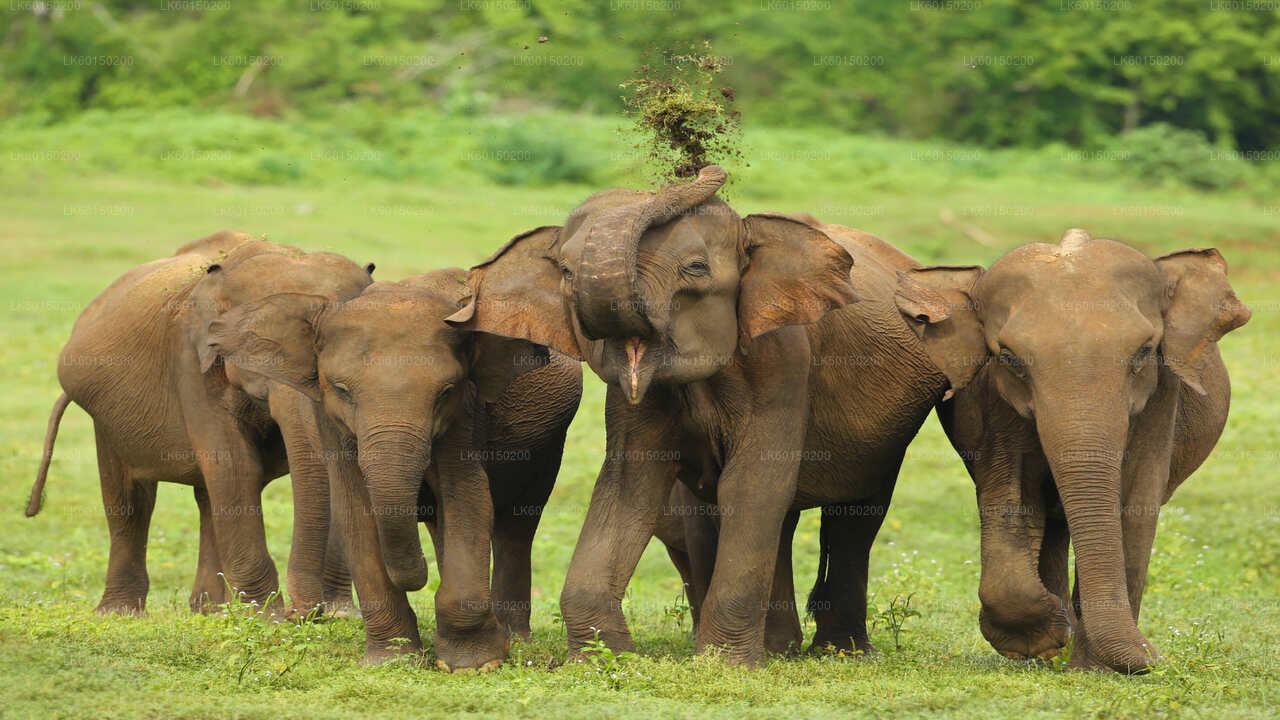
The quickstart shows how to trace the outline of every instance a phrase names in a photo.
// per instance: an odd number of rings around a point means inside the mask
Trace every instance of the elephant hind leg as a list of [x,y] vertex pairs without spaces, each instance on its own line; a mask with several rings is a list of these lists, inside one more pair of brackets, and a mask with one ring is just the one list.
[[227,601],[227,587],[223,577],[215,538],[211,505],[207,490],[203,487],[198,485],[193,488],[195,498],[200,514],[200,540],[198,566],[189,602],[192,612],[203,613],[214,612]]
[[823,507],[821,540],[828,564],[826,578],[820,578],[810,599],[810,610],[813,614],[817,628],[810,648],[811,652],[830,646],[846,652],[860,651],[868,654],[874,650],[869,638],[866,625],[867,605],[867,581],[870,551],[887,512],[892,492],[892,482],[887,489],[866,500],[853,503]]
[[152,483],[134,481],[128,469],[111,448],[109,441],[95,424],[95,436],[103,502],[110,533],[110,550],[103,597],[97,608],[98,613],[139,614],[144,613],[149,584],[146,562],[147,537],[156,494],[156,485]]

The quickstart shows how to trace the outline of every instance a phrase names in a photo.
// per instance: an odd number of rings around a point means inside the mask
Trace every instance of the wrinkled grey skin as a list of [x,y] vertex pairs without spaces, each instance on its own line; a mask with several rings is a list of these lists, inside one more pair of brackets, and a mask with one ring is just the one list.
[[260,496],[265,483],[290,471],[294,490],[294,533],[289,563],[288,588],[296,611],[302,615],[318,607],[350,605],[350,582],[340,543],[329,532],[328,478],[308,400],[294,390],[269,381],[245,358],[220,357],[206,348],[209,324],[244,315],[245,309],[282,294],[305,293],[335,301],[353,297],[371,282],[370,271],[338,255],[309,253],[226,230],[184,246],[173,256],[141,265],[112,283],[82,312],[59,359],[58,375],[65,392],[51,419],[45,453],[27,514],[38,513],[58,420],[68,400],[80,405],[93,419],[103,497],[112,541],[100,612],[137,613],[144,611],[149,582],[145,563],[147,533],[159,480],[192,485],[201,516],[199,563],[190,601],[192,610],[208,610],[225,601],[228,583],[249,601],[263,603],[278,590],[277,572],[266,547]]
[[[865,587],[867,552],[881,522],[905,448],[947,388],[947,377],[929,360],[921,340],[895,304],[896,272],[920,265],[870,235],[804,218],[765,214],[743,218],[713,195],[725,178],[723,170],[711,165],[695,180],[652,194],[621,190],[598,192],[573,212],[563,228],[546,227],[521,235],[472,272],[473,308],[449,321],[464,327],[537,342],[584,359],[609,386],[606,407],[607,452],[560,600],[571,651],[577,652],[596,634],[616,651],[633,646],[620,605],[628,581],[677,479],[701,500],[721,507],[719,537],[711,579],[699,613],[697,649],[720,646],[729,662],[758,665],[768,648],[799,644],[798,621],[786,642],[766,637],[778,578],[789,576],[789,541],[782,545],[791,514],[808,507],[864,502],[880,510],[842,519],[855,529],[830,564],[826,588]],[[865,641],[865,593],[845,616],[820,640],[850,646]],[[866,299],[856,305],[855,285]],[[793,599],[784,612],[794,618]],[[946,334],[930,341],[950,343]]]
[[[304,298],[276,307],[276,323],[255,333],[270,340],[264,344],[229,327],[214,337],[220,351],[238,355],[284,347],[283,360],[269,362],[268,376],[311,397],[331,476],[335,522],[344,534],[366,630],[366,663],[378,662],[394,654],[421,651],[417,620],[406,594],[427,584],[428,573],[418,534],[418,520],[428,523],[441,578],[435,598],[437,663],[448,670],[495,667],[507,655],[508,633],[529,634],[530,550],[536,528],[559,467],[566,431],[581,398],[581,368],[579,362],[524,341],[455,329],[442,321],[466,302],[469,292],[462,269],[446,269],[392,283],[377,282],[349,302],[316,305]],[[493,546],[492,585],[489,569]]]
[[[977,342],[980,353],[936,355],[958,393],[938,414],[976,483],[982,526],[981,628],[989,643],[1009,657],[1050,657],[1064,645],[1075,625],[1071,665],[1140,673],[1154,665],[1159,656],[1136,626],[1160,507],[1210,453],[1226,423],[1231,387],[1216,341],[1247,322],[1251,313],[1235,296],[1227,279],[1226,263],[1216,250],[1185,250],[1152,260],[1130,246],[1070,229],[1059,244],[1033,244],[1010,251],[988,270],[972,269],[963,297],[954,302],[928,301],[919,289],[941,279],[954,288],[955,268],[928,268],[911,272],[903,281],[915,299],[909,303],[926,325],[935,309],[948,308],[954,331]],[[1075,586],[1068,597],[1068,544],[1076,556]]]

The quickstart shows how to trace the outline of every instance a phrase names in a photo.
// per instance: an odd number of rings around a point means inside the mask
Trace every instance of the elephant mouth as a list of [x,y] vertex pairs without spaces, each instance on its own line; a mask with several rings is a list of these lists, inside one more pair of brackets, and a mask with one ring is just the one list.
[[632,404],[637,404],[641,398],[640,391],[639,366],[646,349],[644,342],[638,337],[628,338],[625,344],[625,349],[627,357],[627,384],[628,398]]

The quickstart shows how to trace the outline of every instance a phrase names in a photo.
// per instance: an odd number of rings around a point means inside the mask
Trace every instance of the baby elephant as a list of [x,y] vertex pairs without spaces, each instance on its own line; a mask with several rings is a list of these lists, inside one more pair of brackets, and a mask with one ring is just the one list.
[[[976,482],[982,529],[981,630],[998,652],[1011,657],[1051,656],[1063,646],[1074,623],[1073,666],[1105,666],[1121,672],[1141,672],[1155,663],[1158,654],[1136,626],[1161,504],[1208,456],[1226,425],[1230,392],[1228,376],[1217,346],[1220,337],[1248,322],[1251,311],[1237,299],[1227,279],[1227,264],[1215,249],[1182,250],[1153,260],[1128,245],[1069,229],[1058,245],[1032,244],[1011,251],[984,272],[979,268],[926,268],[903,273],[899,290],[928,337],[935,331],[934,318],[950,314],[950,333],[970,337],[974,355],[934,353],[958,394],[939,411],[945,428]],[[924,290],[939,286],[954,288],[957,274],[966,275],[965,290],[925,299]],[[1068,542],[1075,549],[1075,587],[1068,599]]]
[[[558,471],[566,432],[579,403],[582,384],[580,363],[528,342],[455,329],[442,321],[463,306],[470,293],[463,269],[446,269],[392,283],[376,283],[347,303],[302,293],[272,305],[270,322],[250,328],[231,316],[211,327],[210,347],[224,354],[250,357],[272,378],[311,397],[331,477],[335,522],[344,534],[366,630],[366,663],[422,649],[416,618],[405,593],[422,588],[429,578],[416,523],[423,519],[431,532],[441,579],[435,598],[437,663],[448,670],[495,666],[507,655],[507,632],[529,634],[530,551],[534,533]],[[495,560],[491,594],[489,573],[491,541]],[[246,316],[268,310],[250,307]]]
[[295,521],[288,580],[293,603],[301,612],[351,599],[341,547],[329,541],[328,475],[320,457],[319,441],[306,397],[262,377],[261,368],[245,357],[220,356],[208,347],[207,328],[216,318],[298,293],[330,303],[355,296],[371,282],[372,265],[362,268],[344,257],[326,253],[311,254],[228,230],[181,247],[175,255],[141,265],[114,281],[85,308],[59,358],[58,378],[65,391],[55,406],[27,516],[38,513],[59,420],[69,401],[80,405],[93,419],[102,493],[112,540],[100,612],[143,612],[149,585],[145,559],[147,536],[158,480],[192,485],[201,516],[199,566],[190,600],[193,611],[224,601],[227,583],[250,601],[265,602],[278,590],[277,571],[268,552],[261,512],[261,491],[267,482],[290,471],[294,487]]

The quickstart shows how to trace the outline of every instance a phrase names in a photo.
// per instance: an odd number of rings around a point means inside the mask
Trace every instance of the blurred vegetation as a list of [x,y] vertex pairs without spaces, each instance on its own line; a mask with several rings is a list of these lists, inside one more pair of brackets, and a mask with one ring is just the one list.
[[[933,137],[991,146],[1061,144],[1093,150],[1106,150],[1113,134],[1159,123],[1200,133],[1213,148],[1254,152],[1280,147],[1280,12],[1265,3],[1113,0],[923,0],[846,3],[829,0],[763,0],[759,2],[656,0],[257,0],[13,0],[0,16],[0,116],[23,116],[41,124],[65,120],[85,110],[183,106],[283,116],[353,104],[380,110],[425,108],[472,116],[543,106],[608,115],[622,108],[619,87],[649,55],[711,40],[727,64],[722,81],[737,90],[737,105],[753,125],[820,126],[917,138]],[[1180,138],[1157,130],[1139,141],[1165,143]],[[1210,187],[1231,181],[1228,175],[1194,179]]]

